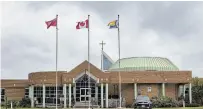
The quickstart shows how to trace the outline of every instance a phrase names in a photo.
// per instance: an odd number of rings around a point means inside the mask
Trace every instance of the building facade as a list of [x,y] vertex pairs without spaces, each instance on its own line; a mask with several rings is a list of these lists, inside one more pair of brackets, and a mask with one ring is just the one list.
[[[120,60],[121,65],[119,69],[118,65],[118,61],[112,64],[108,70],[104,71],[101,70],[92,64],[85,61],[80,64],[70,71],[57,71],[57,105],[64,107],[75,107],[79,106],[83,107],[90,99],[94,99],[95,103],[90,105],[95,105],[101,107],[119,107],[119,82],[121,86],[122,106],[132,105],[134,99],[139,95],[146,95],[150,97],[150,98],[154,97],[167,96],[176,99],[181,95],[185,96],[187,90],[189,97],[190,104],[192,101],[191,86],[192,72],[190,71],[181,71],[169,60],[165,58],[155,57],[134,57],[132,58],[124,58]],[[1,79],[1,102],[5,102],[5,97],[9,100],[20,100],[24,97],[31,98],[31,106],[33,107],[37,106],[46,107],[50,105],[56,105],[56,71],[48,71],[46,72],[33,72],[29,74],[27,80],[9,80]],[[88,64],[90,64],[90,71],[88,71]],[[121,78],[119,79],[119,73]],[[116,104],[114,103],[116,100]]]

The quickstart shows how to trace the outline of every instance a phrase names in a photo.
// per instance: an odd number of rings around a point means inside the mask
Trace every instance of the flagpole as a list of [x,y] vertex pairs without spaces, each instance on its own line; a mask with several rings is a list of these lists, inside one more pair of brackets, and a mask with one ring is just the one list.
[[58,97],[57,90],[57,72],[58,74],[57,68],[57,64],[58,58],[57,60],[58,56],[58,15],[56,15],[57,22],[56,29],[56,109],[57,109],[57,95]]
[[89,99],[89,109],[90,109],[91,98],[91,94],[90,81],[90,30],[89,32],[90,24],[89,26],[90,19],[89,21],[90,15],[88,15],[88,68],[89,76],[88,87],[89,87],[88,91],[90,96]]
[[122,103],[121,98],[121,81],[120,68],[120,31],[119,27],[120,29],[119,25],[120,21],[119,23],[119,14],[118,16],[118,44],[119,58],[119,94],[120,102],[119,107],[120,109],[122,105],[120,104]]

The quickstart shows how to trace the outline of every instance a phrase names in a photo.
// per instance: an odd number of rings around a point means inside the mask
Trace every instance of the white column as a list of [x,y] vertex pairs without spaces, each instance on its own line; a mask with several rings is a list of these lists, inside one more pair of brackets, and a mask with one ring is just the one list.
[[192,84],[190,82],[189,87],[189,100],[191,104],[192,102]]
[[[98,101],[98,86],[96,86],[95,93],[95,97],[97,101]],[[98,103],[98,102],[97,102],[97,103]]]
[[106,91],[106,108],[108,108],[108,83],[106,83],[106,89],[105,87]]
[[165,96],[165,83],[162,83],[162,96]]
[[74,85],[73,90],[74,100],[76,103],[76,87],[75,78],[73,78],[73,83]]
[[183,96],[185,99],[185,83],[183,86]]
[[74,85],[73,90],[74,98],[75,103],[76,101],[76,85]]
[[71,84],[69,84],[69,108],[71,108],[71,93],[72,95],[71,88]]
[[97,105],[99,101],[98,98],[98,89],[99,79],[97,77],[97,82],[96,89],[95,90],[96,94],[95,97],[96,95]]
[[31,108],[34,108],[34,86],[32,85],[30,86],[29,87],[29,97],[31,101]]
[[178,97],[180,97],[182,92],[181,91],[181,85],[178,85]]
[[63,85],[63,89],[64,101],[64,108],[68,107],[67,106],[66,100],[67,102],[66,98],[67,100],[66,95],[67,94],[66,91],[67,93],[66,89],[67,85],[65,84]]
[[11,100],[11,109],[13,109],[13,104]]
[[43,108],[45,108],[45,84],[43,84]]
[[103,83],[101,83],[101,108],[103,108]]
[[136,99],[137,95],[137,83],[134,83],[134,99]]

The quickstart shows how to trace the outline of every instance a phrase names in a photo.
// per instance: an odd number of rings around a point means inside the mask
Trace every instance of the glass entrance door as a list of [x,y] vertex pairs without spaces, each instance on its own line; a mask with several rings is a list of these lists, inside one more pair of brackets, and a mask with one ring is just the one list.
[[82,102],[89,101],[90,97],[91,97],[90,92],[91,91],[90,88],[80,88],[80,102]]
[[76,102],[86,101],[89,101],[90,97],[96,97],[96,94],[97,96],[95,89],[96,91],[96,86],[97,82],[93,79],[91,78],[86,74],[84,74],[84,75],[77,79],[76,80],[76,86],[75,91],[76,91],[75,95],[76,99],[75,98]]

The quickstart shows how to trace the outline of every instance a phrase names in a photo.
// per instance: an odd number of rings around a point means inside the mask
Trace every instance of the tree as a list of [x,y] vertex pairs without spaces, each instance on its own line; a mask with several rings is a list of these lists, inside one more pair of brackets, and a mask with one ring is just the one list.
[[192,94],[194,104],[195,103],[199,103],[197,104],[203,105],[203,81],[202,81],[197,77],[193,78],[193,79],[192,83],[193,81]]

